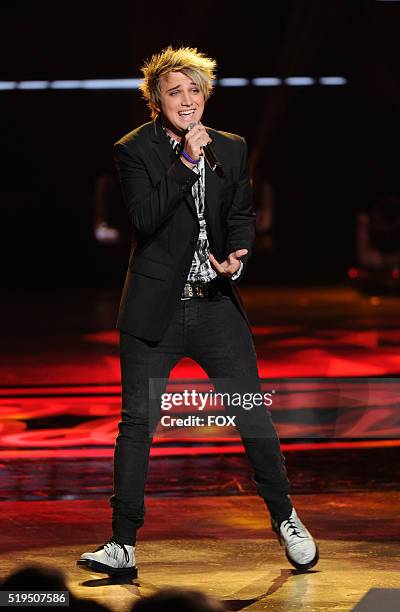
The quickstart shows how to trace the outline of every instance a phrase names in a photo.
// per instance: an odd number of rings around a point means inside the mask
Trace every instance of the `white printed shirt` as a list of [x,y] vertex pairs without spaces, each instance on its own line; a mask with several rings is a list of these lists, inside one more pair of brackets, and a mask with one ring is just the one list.
[[[209,282],[218,276],[217,272],[213,268],[209,259],[209,245],[205,215],[205,163],[204,156],[202,156],[199,163],[192,170],[200,175],[198,180],[192,187],[192,194],[195,202],[200,229],[190,269],[188,275],[187,280],[191,282],[198,282],[205,283]],[[164,130],[174,150],[176,150],[180,142],[174,139]],[[240,267],[237,272],[232,275],[230,279],[234,280],[238,278],[243,268],[243,262],[240,262]]]

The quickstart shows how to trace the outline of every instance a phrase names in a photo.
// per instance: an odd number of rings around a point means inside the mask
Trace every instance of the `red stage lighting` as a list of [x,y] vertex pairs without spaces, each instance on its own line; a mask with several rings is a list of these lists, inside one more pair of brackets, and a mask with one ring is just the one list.
[[348,270],[348,277],[352,279],[354,279],[358,278],[359,274],[359,270],[353,267]]

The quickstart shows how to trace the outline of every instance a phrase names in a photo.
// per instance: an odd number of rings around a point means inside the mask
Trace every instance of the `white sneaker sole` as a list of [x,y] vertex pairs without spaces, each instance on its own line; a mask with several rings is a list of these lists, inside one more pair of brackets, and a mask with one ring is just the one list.
[[77,560],[77,566],[84,570],[99,573],[103,573],[107,574],[112,577],[131,578],[137,578],[138,574],[137,567],[119,568],[115,568],[111,566],[103,564],[97,561],[90,559]]

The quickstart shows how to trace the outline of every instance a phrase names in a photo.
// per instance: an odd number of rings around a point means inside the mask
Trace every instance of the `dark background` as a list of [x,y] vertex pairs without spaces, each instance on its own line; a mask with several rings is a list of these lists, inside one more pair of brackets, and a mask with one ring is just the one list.
[[[354,262],[355,211],[366,208],[378,193],[398,193],[400,82],[399,2],[378,2],[298,0],[239,5],[206,1],[199,3],[70,3],[14,2],[0,8],[0,81],[141,77],[139,68],[145,59],[169,44],[194,46],[218,60],[218,77],[296,76],[345,76],[346,86],[216,88],[205,110],[205,124],[243,135],[249,143],[254,186],[265,180],[274,188],[275,206],[271,250],[256,250],[243,282],[335,284],[345,281],[347,267]],[[148,110],[138,91],[15,91],[0,91],[1,184],[0,199],[2,211],[1,252],[3,286],[15,287],[119,287],[123,282],[129,249],[128,221],[118,192],[115,198],[115,221],[125,228],[120,245],[98,244],[93,234],[95,178],[104,173],[114,173],[111,149],[114,141],[149,118]]]

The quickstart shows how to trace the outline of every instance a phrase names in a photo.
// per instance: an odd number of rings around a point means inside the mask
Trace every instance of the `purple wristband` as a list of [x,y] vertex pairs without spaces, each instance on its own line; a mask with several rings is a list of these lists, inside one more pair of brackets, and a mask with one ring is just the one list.
[[185,157],[186,160],[193,164],[198,164],[200,161],[200,159],[196,160],[192,159],[185,151],[186,150],[182,150],[181,154]]

